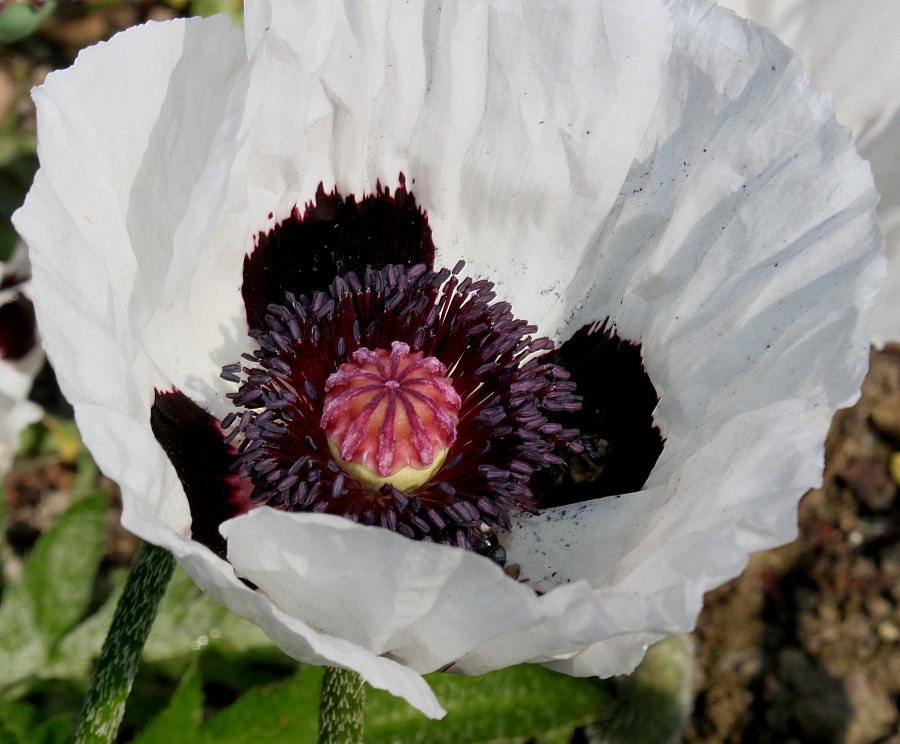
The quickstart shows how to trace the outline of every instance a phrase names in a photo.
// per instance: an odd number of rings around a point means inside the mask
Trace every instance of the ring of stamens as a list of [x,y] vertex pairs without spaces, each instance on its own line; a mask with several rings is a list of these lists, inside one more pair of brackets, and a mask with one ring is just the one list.
[[[265,328],[250,331],[260,348],[243,357],[250,365],[232,364],[223,369],[222,378],[241,384],[230,396],[238,410],[221,421],[229,439],[238,445],[235,474],[252,482],[252,502],[288,510],[334,513],[365,524],[377,524],[418,540],[441,542],[484,552],[491,548],[491,530],[509,528],[511,510],[537,511],[529,485],[533,472],[561,462],[560,449],[577,450],[576,432],[550,420],[557,412],[578,410],[580,403],[565,369],[542,361],[535,354],[554,348],[547,338],[532,338],[536,328],[513,317],[508,303],[496,302],[491,282],[458,278],[462,261],[452,270],[431,271],[420,265],[408,269],[398,265],[337,277],[328,289],[298,298],[287,292],[283,305],[269,305]],[[410,354],[439,359],[459,399],[456,436],[449,439],[444,463],[419,484],[401,487],[387,481],[376,490],[349,474],[334,455],[323,427],[329,379],[360,350],[394,349],[394,343],[407,346]]]

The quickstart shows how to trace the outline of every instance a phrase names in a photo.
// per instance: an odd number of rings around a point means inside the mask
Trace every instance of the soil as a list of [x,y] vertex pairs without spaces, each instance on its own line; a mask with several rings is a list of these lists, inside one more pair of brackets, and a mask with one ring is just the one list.
[[871,354],[871,368],[856,406],[837,413],[828,438],[824,486],[805,495],[799,510],[800,538],[785,547],[753,556],[743,575],[709,594],[695,636],[698,659],[695,710],[684,741],[691,744],[795,744],[900,744],[900,502],[896,496],[900,467],[900,345]]

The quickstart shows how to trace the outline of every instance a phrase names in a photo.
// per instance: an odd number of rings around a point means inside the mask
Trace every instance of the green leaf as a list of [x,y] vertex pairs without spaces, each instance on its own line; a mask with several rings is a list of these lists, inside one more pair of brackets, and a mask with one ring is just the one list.
[[192,13],[205,17],[220,13],[227,13],[235,24],[241,25],[243,21],[243,4],[242,0],[195,0],[192,4]]
[[430,720],[401,700],[379,690],[370,690],[366,711],[365,741],[371,744],[387,744],[395,742],[409,742],[487,744],[491,742],[524,742],[542,736],[553,740],[597,719],[610,701],[609,686],[595,679],[579,679],[556,673],[536,665],[523,665],[472,678],[435,673],[426,677],[441,703],[447,710],[447,716],[441,721]]
[[37,711],[32,705],[22,702],[0,702],[0,744],[12,743],[19,744],[33,727],[34,721],[37,716]]
[[100,652],[128,573],[125,569],[118,569],[113,571],[110,578],[113,585],[112,591],[100,608],[62,638],[40,670],[40,676],[44,678],[71,679],[83,684],[85,690],[87,686],[86,681]]
[[133,744],[169,744],[176,741],[180,744],[193,744],[200,741],[198,729],[202,719],[204,699],[201,680],[196,664],[191,664],[165,710],[156,717],[133,742]]
[[318,704],[323,669],[312,667],[303,667],[298,674],[285,682],[254,689],[244,695],[233,704],[208,720],[201,728],[203,744],[282,744],[287,741],[293,744],[316,744],[317,738]]
[[192,665],[167,708],[133,740],[131,744],[160,744],[177,741],[181,744],[293,744],[316,744],[317,736],[318,704],[322,673],[320,668],[305,667],[293,677],[285,681],[253,688],[231,705],[200,724],[203,707],[202,685],[196,666]]
[[[181,569],[177,568],[144,651],[144,662],[163,666],[166,673],[176,676],[183,674],[188,662],[201,651],[214,651],[220,672],[240,673],[240,659],[251,651],[255,658],[264,655],[270,666],[287,659],[257,627],[232,614],[203,593]],[[27,591],[19,584],[8,587],[0,607],[0,696],[14,698],[28,691],[28,684],[43,679],[70,679],[86,688],[86,681],[100,652],[124,584],[126,571],[118,570],[112,576],[113,590],[100,608],[63,637],[49,653],[35,628],[33,604]],[[244,678],[221,680],[236,689],[244,689],[260,681],[258,676],[243,674]]]
[[24,563],[22,584],[30,596],[34,611],[34,621],[49,649],[84,616],[92,595],[95,576],[103,555],[103,537],[105,532],[107,503],[105,494],[95,493],[84,497],[70,506],[63,514],[40,538]]
[[[574,729],[598,719],[610,699],[608,686],[594,679],[578,679],[555,673],[538,666],[524,665],[474,678],[442,674],[428,675],[428,680],[448,714],[443,721],[431,721],[400,699],[378,690],[367,689],[364,741],[373,744],[408,742],[486,744],[493,742],[515,743],[535,740],[550,743],[567,741]],[[282,683],[255,688],[205,722],[184,741],[189,744],[303,744],[316,742],[319,698],[323,669],[304,666],[296,676]],[[149,728],[134,744],[154,744],[165,739],[145,738]]]
[[83,617],[91,598],[95,574],[102,556],[102,540],[105,529],[106,501],[102,494],[95,494],[73,503],[38,540],[32,551],[23,562],[21,582],[6,587],[0,606],[0,688],[7,696],[14,697],[27,689],[27,683],[44,675],[48,656],[61,636]]
[[72,741],[74,731],[74,727],[71,721],[60,715],[51,718],[41,722],[26,738],[22,740],[22,744],[67,744]]
[[0,695],[12,697],[18,696],[17,688],[37,674],[45,658],[45,646],[35,627],[33,610],[30,598],[24,588],[19,584],[7,588],[3,596],[3,602],[0,606]]
[[[176,677],[183,674],[189,661],[200,651],[215,650],[230,657],[250,651],[271,654],[277,659],[284,658],[258,627],[232,614],[200,590],[183,570],[176,567],[143,653],[144,663],[162,665],[166,673]],[[125,580],[125,572],[121,571],[114,577],[114,590],[101,608],[62,639],[45,670],[45,676],[64,678],[81,677],[88,672],[92,662],[99,654]]]
[[66,744],[72,740],[73,730],[72,722],[61,715],[55,715],[42,719],[42,712],[36,707],[26,702],[0,702],[0,744]]
[[[370,744],[404,742],[487,744],[502,742],[509,744],[532,741],[548,744],[560,744],[569,740],[574,729],[598,719],[610,700],[609,685],[594,679],[579,679],[558,674],[537,666],[525,665],[472,678],[435,674],[426,677],[449,714],[443,721],[430,721],[404,701],[380,690],[367,689],[364,741]],[[189,744],[315,744],[317,737],[318,705],[323,669],[305,666],[294,677],[283,682],[255,688],[195,728],[197,711],[202,708],[199,679],[191,669],[169,706],[132,744],[153,744],[175,740]]]

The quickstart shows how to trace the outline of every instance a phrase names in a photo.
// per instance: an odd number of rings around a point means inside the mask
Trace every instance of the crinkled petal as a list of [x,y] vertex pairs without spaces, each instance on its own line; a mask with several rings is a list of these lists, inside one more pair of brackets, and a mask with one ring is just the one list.
[[[15,217],[16,228],[34,245],[58,241],[60,254],[48,262],[38,251],[33,261],[55,289],[44,293],[48,300],[39,312],[39,322],[50,327],[44,345],[78,364],[90,364],[86,348],[113,367],[61,378],[62,389],[71,402],[104,400],[121,411],[152,401],[153,386],[167,383],[148,357],[142,340],[149,317],[158,312],[173,251],[173,235],[182,223],[201,174],[209,167],[209,154],[239,66],[246,58],[241,33],[224,17],[164,23],[153,23],[126,31],[109,42],[83,51],[73,69],[52,74],[34,94],[39,119],[38,132],[41,169],[25,206]],[[97,324],[106,325],[105,316],[118,318],[118,330],[107,340],[122,350],[112,354],[91,345]],[[73,316],[57,324],[44,321],[45,317]],[[150,376],[139,380],[128,380],[136,373]]]
[[[161,289],[172,258],[172,240],[206,162],[239,65],[245,58],[242,35],[224,16],[212,19],[154,23],[119,34],[111,41],[83,51],[72,69],[49,75],[45,85],[35,90],[41,167],[24,207],[14,216],[14,224],[32,248],[32,261],[38,275],[38,316],[49,355],[57,360],[60,386],[79,414],[82,407],[105,412],[110,424],[97,427],[102,446],[117,444],[109,434],[129,420],[139,432],[148,425],[154,387],[166,388],[169,384],[141,341],[149,315],[159,310]],[[186,531],[189,520],[180,500],[144,492],[146,454],[123,447],[121,461],[111,461],[107,469],[120,483],[136,478],[134,491],[125,493],[125,511],[156,507],[174,529]]]
[[870,335],[874,344],[881,346],[890,341],[900,341],[900,92],[896,72],[900,64],[900,6],[892,0],[861,0],[851,3],[834,0],[723,0],[721,4],[770,29],[799,55],[809,69],[812,83],[833,95],[839,121],[853,130],[859,153],[869,161],[881,196],[877,211],[885,235],[888,260],[888,273],[871,319]]
[[[775,41],[735,22],[726,12],[673,3],[681,45],[670,60],[669,103],[662,102],[648,140],[651,150],[639,156],[593,254],[597,275],[616,278],[625,288],[609,297],[598,284],[588,288],[583,312],[571,324],[577,329],[587,318],[610,315],[624,337],[640,339],[646,367],[661,399],[654,418],[667,442],[644,492],[517,519],[508,555],[542,586],[575,576],[589,581],[601,592],[640,591],[635,607],[647,601],[671,618],[670,632],[700,611],[703,592],[740,573],[749,552],[773,547],[795,538],[795,507],[802,493],[820,483],[824,440],[833,411],[854,401],[867,364],[865,324],[882,269],[873,217],[874,196],[868,171],[853,151],[847,133],[833,123],[827,97],[811,93],[800,101],[792,95],[802,74],[798,60]],[[583,674],[607,668],[602,647],[559,667]],[[811,177],[834,184],[818,201],[802,199]],[[693,94],[706,105],[683,106]],[[766,61],[758,68],[745,65],[753,57]],[[812,119],[819,130],[801,136]],[[728,111],[729,118],[717,121],[716,111]]]
[[[142,27],[84,54],[73,70],[52,76],[38,97],[42,169],[17,224],[34,250],[35,292],[49,352],[97,462],[123,486],[126,527],[172,550],[199,584],[299,659],[353,668],[432,715],[440,712],[415,673],[442,667],[475,674],[521,661],[537,661],[577,674],[628,672],[652,638],[692,627],[705,590],[742,570],[748,552],[791,539],[798,496],[819,479],[824,431],[835,408],[853,400],[866,362],[865,324],[881,268],[871,180],[824,98],[803,84],[800,64],[779,43],[710,3],[613,0],[586,5],[464,1],[436,10],[388,0],[370,4],[248,2],[245,39],[221,19]],[[668,442],[644,492],[519,520],[506,541],[511,558],[545,593],[540,597],[480,556],[327,517],[259,509],[223,524],[231,564],[189,539],[191,519],[184,492],[148,424],[154,389],[178,389],[216,416],[231,409],[218,371],[252,348],[241,296],[241,266],[255,236],[313,197],[320,182],[357,195],[397,184],[401,171],[428,216],[444,266],[466,258],[470,273],[497,281],[499,296],[559,342],[586,323],[612,317],[624,338],[640,342],[660,402],[656,420]],[[171,164],[164,132],[192,132],[191,155]],[[139,75],[148,90],[105,97],[106,79]],[[161,198],[159,227],[149,218],[147,189],[177,188],[178,198]],[[121,162],[101,154],[100,140],[122,156]],[[254,592],[235,579],[235,571],[261,588]],[[148,283],[136,288],[146,264]]]
[[[401,660],[423,674],[442,668],[473,675],[525,661],[542,661],[571,656],[596,639],[650,628],[664,629],[672,620],[653,612],[633,612],[629,607],[631,598],[609,593],[601,599],[585,581],[575,581],[538,597],[529,585],[511,581],[500,568],[471,552],[411,541],[390,531],[367,528],[340,517],[316,514],[286,514],[264,507],[226,522],[221,528],[228,541],[228,560],[287,614],[388,658]],[[360,571],[360,555],[364,555],[369,570]]]
[[420,676],[401,664],[335,635],[323,633],[275,605],[266,594],[252,590],[238,580],[231,565],[214,557],[206,547],[185,537],[189,533],[190,517],[183,491],[170,463],[156,441],[147,423],[136,421],[132,416],[100,406],[83,404],[76,406],[77,423],[99,466],[120,484],[125,508],[122,519],[125,527],[149,541],[171,550],[184,568],[205,591],[236,614],[260,626],[273,641],[287,653],[307,663],[339,666],[359,672],[372,685],[403,697],[432,718],[442,717],[443,711],[427,684]]
[[[208,171],[209,181],[196,194],[186,223],[194,224],[193,214],[211,215],[206,233],[195,232],[183,246],[178,234],[168,295],[151,331],[168,361],[162,365],[179,389],[217,397],[208,404],[225,415],[224,386],[195,390],[197,377],[215,382],[220,369],[243,351],[232,342],[247,330],[239,297],[222,290],[239,282],[241,263],[253,237],[313,198],[320,182],[345,194],[371,193],[378,180],[394,188],[401,171],[411,178],[410,187],[427,210],[437,246],[451,267],[461,257],[469,262],[468,272],[494,280],[522,317],[540,321],[548,334],[561,325],[566,306],[558,300],[579,269],[579,251],[612,204],[659,95],[661,73],[671,46],[671,20],[656,0],[628,0],[577,6],[468,2],[424,10],[417,4],[383,2],[340,8],[314,3],[250,3],[245,12],[250,59],[238,82],[244,106],[221,129],[234,132],[233,147],[216,154],[231,172]],[[201,328],[217,328],[215,352],[195,344]]]

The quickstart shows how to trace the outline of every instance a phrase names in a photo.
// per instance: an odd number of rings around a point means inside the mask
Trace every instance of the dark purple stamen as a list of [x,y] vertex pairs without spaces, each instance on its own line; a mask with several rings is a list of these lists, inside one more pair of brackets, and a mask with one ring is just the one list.
[[[465,264],[434,272],[434,247],[426,217],[401,178],[398,190],[381,189],[359,200],[319,188],[314,200],[259,238],[245,261],[242,294],[256,351],[223,368],[221,377],[241,387],[229,395],[237,409],[220,422],[178,393],[159,394],[151,412],[154,432],[174,465],[189,498],[193,536],[223,556],[226,548],[217,528],[222,521],[258,503],[281,509],[332,513],[362,524],[385,527],[411,538],[474,549],[502,565],[506,558],[495,532],[509,526],[510,513],[638,489],[643,483],[663,445],[651,417],[657,399],[641,365],[639,348],[617,338],[603,326],[583,329],[559,351],[548,338],[529,338],[537,329],[513,317],[509,305],[495,301],[491,282],[459,276]],[[319,424],[326,398],[325,381],[360,348],[389,349],[394,341],[443,362],[461,400],[457,435],[442,466],[425,482],[404,492],[392,485],[364,486],[337,464]],[[588,398],[582,411],[574,393],[576,380]]]
[[[236,406],[249,408],[231,426],[243,426],[243,439],[254,444],[239,451],[240,475],[251,483],[253,503],[349,516],[362,523],[387,525],[404,535],[475,549],[486,549],[489,530],[507,528],[511,510],[537,511],[529,483],[535,471],[563,461],[558,452],[567,450],[578,431],[552,424],[549,414],[578,409],[575,387],[561,367],[533,358],[533,350],[547,348],[547,341],[531,339],[536,328],[514,318],[507,303],[495,303],[492,283],[459,278],[450,271],[392,265],[379,270],[367,269],[362,277],[352,273],[336,278],[328,289],[308,295],[285,294],[281,303],[268,305],[263,327],[249,332],[261,347],[255,353],[256,366],[240,367],[241,388],[229,396]],[[450,446],[445,465],[427,482],[404,494],[391,486],[374,491],[340,469],[330,456],[321,422],[330,377],[340,382],[360,375],[392,381],[380,387],[384,398],[432,357],[441,361],[460,399],[456,439]],[[420,360],[399,372],[365,349],[407,348]],[[371,355],[372,372],[337,372],[341,365],[358,352]],[[410,386],[410,397],[421,403],[430,382]],[[230,364],[222,375],[238,374]],[[345,391],[348,401],[358,393]]]

